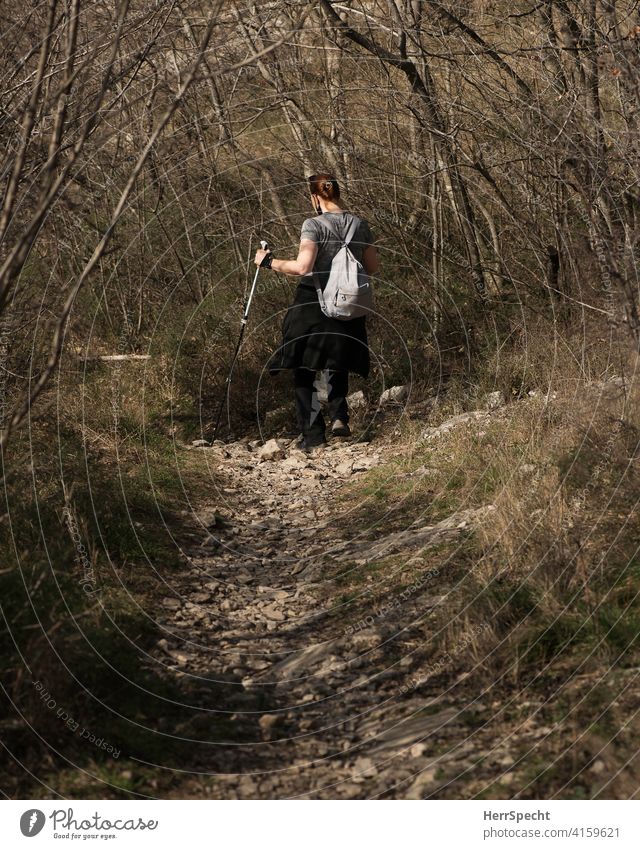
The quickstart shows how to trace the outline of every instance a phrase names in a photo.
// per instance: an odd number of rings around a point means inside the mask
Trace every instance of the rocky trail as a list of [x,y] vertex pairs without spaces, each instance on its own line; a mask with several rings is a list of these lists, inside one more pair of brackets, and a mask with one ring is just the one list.
[[[373,522],[358,523],[350,521],[351,503],[340,495],[365,471],[389,462],[398,450],[390,439],[368,443],[336,442],[309,456],[282,442],[217,444],[197,448],[222,482],[215,504],[201,505],[199,516],[207,535],[186,551],[189,564],[163,598],[157,617],[166,634],[157,647],[156,658],[180,687],[194,715],[182,728],[172,730],[189,750],[178,796],[229,798],[419,798],[460,793],[455,783],[471,771],[478,790],[504,772],[510,756],[502,746],[488,754],[482,731],[470,735],[464,712],[478,695],[456,693],[430,681],[440,670],[424,646],[433,610],[447,598],[446,575],[420,572],[420,552],[443,541],[454,542],[480,520],[484,510],[465,510],[431,526],[418,522],[382,536]],[[351,573],[389,555],[399,555],[399,574],[407,563],[413,568],[411,586],[387,604],[372,600],[377,578],[369,576],[358,585],[358,610],[353,614],[340,592]]]

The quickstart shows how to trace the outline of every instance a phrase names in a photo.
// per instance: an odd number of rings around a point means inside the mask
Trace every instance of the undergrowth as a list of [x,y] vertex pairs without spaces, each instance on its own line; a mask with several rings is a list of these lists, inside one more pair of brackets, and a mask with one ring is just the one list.
[[[211,485],[216,471],[202,466],[195,452],[183,451],[153,421],[162,401],[152,385],[145,406],[141,405],[140,365],[119,368],[117,376],[103,368],[87,376],[77,394],[66,389],[69,400],[56,418],[48,411],[15,436],[10,457],[4,466],[5,500],[2,520],[0,588],[2,619],[3,701],[0,726],[11,734],[13,756],[23,759],[9,768],[14,795],[64,793],[80,781],[83,795],[92,795],[102,779],[108,782],[100,793],[117,796],[137,792],[141,779],[131,780],[130,758],[153,763],[159,754],[171,758],[172,730],[189,716],[173,683],[147,655],[160,636],[155,607],[185,562],[180,549],[196,529],[191,513]],[[39,775],[44,784],[30,784],[27,771],[34,760],[41,763]]]
[[[552,363],[539,357],[537,379],[525,379],[520,356],[504,356],[492,382],[485,371],[473,392],[462,393],[459,383],[448,386],[423,422],[406,418],[394,440],[394,461],[360,476],[342,492],[342,503],[354,528],[366,525],[377,537],[404,528],[432,525],[459,511],[490,506],[471,534],[456,545],[415,550],[373,566],[368,563],[354,569],[339,590],[349,599],[348,622],[361,622],[373,599],[387,596],[398,576],[410,584],[427,568],[440,570],[437,585],[430,587],[423,601],[437,593],[439,602],[422,627],[425,657],[437,657],[451,651],[456,660],[441,680],[429,682],[439,690],[452,689],[463,700],[490,690],[499,718],[503,707],[526,698],[541,706],[534,725],[548,724],[556,712],[554,732],[537,741],[532,749],[524,734],[517,735],[511,749],[524,759],[517,776],[525,796],[562,794],[570,798],[585,798],[602,793],[629,795],[618,772],[637,725],[629,692],[618,700],[614,695],[628,675],[635,677],[640,658],[640,515],[637,510],[640,487],[640,384],[634,379],[635,357],[628,362],[626,378],[611,382],[612,372],[597,361],[581,365],[573,354]],[[498,385],[507,405],[439,436],[424,440],[422,432],[467,409],[482,409],[483,398]],[[460,650],[452,651],[469,631],[478,635]],[[608,752],[602,763],[592,769],[600,744]],[[570,736],[593,726],[593,733],[583,735],[573,748]],[[513,392],[515,372],[520,388]],[[504,731],[498,719],[495,735]]]

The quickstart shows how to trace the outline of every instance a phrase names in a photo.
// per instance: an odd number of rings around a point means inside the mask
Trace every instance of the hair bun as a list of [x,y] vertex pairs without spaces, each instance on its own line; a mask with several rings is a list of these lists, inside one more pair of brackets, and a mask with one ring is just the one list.
[[327,200],[334,201],[340,199],[340,190],[338,182],[332,174],[328,172],[322,172],[308,177],[311,194],[319,196]]

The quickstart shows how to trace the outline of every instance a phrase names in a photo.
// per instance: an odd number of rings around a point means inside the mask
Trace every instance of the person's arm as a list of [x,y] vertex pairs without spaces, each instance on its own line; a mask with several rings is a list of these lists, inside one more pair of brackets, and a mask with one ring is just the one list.
[[[272,270],[291,276],[304,276],[310,274],[313,269],[318,251],[318,247],[317,243],[309,239],[301,239],[298,256],[295,260],[273,259],[271,265]],[[255,257],[255,264],[260,266],[265,258],[270,252],[268,251],[258,250]]]
[[379,258],[377,250],[374,245],[367,245],[363,251],[363,255],[362,264],[367,274],[374,274],[378,272],[380,268]]

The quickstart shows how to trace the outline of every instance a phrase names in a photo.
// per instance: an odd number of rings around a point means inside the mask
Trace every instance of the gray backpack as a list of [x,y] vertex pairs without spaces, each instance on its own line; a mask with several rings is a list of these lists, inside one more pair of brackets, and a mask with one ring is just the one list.
[[329,278],[323,291],[314,276],[321,311],[328,317],[342,320],[348,320],[367,315],[373,308],[373,289],[369,276],[360,262],[356,259],[349,246],[360,223],[360,219],[354,216],[343,240],[327,220],[317,219],[342,244],[332,261]]

